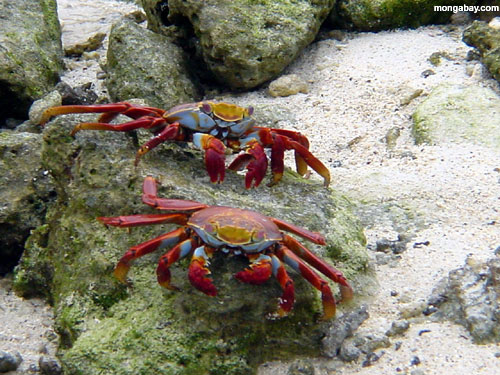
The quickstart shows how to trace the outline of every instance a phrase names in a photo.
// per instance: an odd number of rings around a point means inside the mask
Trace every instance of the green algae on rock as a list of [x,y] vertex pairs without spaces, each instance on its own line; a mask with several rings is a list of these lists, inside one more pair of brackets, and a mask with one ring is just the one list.
[[[129,273],[133,288],[119,284],[112,276],[113,266],[128,248],[172,229],[172,225],[135,228],[130,232],[117,228],[108,228],[97,222],[96,216],[112,216],[153,212],[140,199],[143,178],[147,175],[155,176],[160,181],[159,196],[195,200],[209,204],[225,205],[252,209],[325,234],[328,244],[326,248],[306,243],[309,248],[344,272],[358,296],[366,294],[368,260],[362,228],[351,211],[352,203],[317,182],[307,181],[288,171],[278,186],[247,190],[243,189],[243,175],[228,171],[223,185],[210,184],[201,153],[177,144],[165,144],[143,158],[137,168],[133,165],[136,149],[134,138],[125,133],[81,131],[73,140],[68,134],[75,124],[96,115],[59,116],[45,127],[42,161],[57,183],[58,203],[49,209],[46,226],[39,228],[31,238],[27,250],[17,271],[16,284],[19,290],[25,290],[32,279],[40,288],[46,285],[55,309],[57,330],[61,336],[60,358],[66,374],[89,374],[112,373],[117,375],[147,373],[192,374],[206,373],[252,374],[260,363],[268,360],[318,355],[322,337],[330,322],[317,322],[321,309],[321,301],[315,289],[298,275],[291,273],[296,285],[296,305],[289,317],[277,320],[267,319],[267,314],[275,310],[281,290],[274,279],[258,287],[239,282],[232,275],[246,265],[243,259],[217,253],[211,264],[212,276],[220,294],[210,298],[192,287],[187,278],[187,261],[171,266],[172,282],[182,290],[175,292],[162,289],[156,282],[155,269],[160,254],[154,253],[137,260]],[[37,261],[47,271],[38,276]],[[353,305],[340,305],[338,315]],[[138,137],[146,137],[146,132],[140,131]]]
[[444,84],[434,89],[426,100],[419,105],[413,115],[413,127],[412,132],[417,144],[422,143],[434,144],[450,141],[465,141],[482,144],[493,148],[500,149],[500,98],[492,89],[476,86],[468,86]]
[[1,26],[0,31],[0,83],[0,106],[5,117],[27,118],[28,109],[32,102],[47,93],[57,82],[63,68],[62,55],[62,47],[60,37],[60,27],[57,15],[56,0],[38,0],[34,1],[20,0],[5,0],[0,3]]
[[106,69],[108,74],[107,85],[111,98],[115,101],[122,101],[134,98],[140,98],[159,108],[168,109],[180,103],[193,101],[200,96],[197,88],[193,83],[185,63],[185,56],[181,48],[173,43],[166,37],[143,28],[130,20],[125,19],[112,26],[110,34]]
[[444,23],[448,21],[453,12],[440,12],[434,10],[434,6],[447,6],[472,5],[476,4],[477,0],[450,0],[446,1],[440,0],[339,0],[335,11],[330,16],[330,21],[341,26],[363,31],[375,31],[399,28],[416,28],[423,25]]
[[464,32],[463,37],[463,41],[469,45],[478,49],[481,54],[482,60],[485,65],[496,80],[500,82],[500,30],[490,27],[487,23],[479,21],[474,21]]

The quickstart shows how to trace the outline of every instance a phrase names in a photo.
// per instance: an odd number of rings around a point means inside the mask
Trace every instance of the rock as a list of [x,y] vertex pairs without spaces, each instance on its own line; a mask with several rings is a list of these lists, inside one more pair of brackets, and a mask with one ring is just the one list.
[[497,256],[485,262],[475,262],[472,258],[468,259],[464,267],[459,268],[450,272],[447,278],[442,281],[435,289],[429,299],[428,304],[433,307],[437,307],[437,312],[429,316],[437,320],[448,319],[464,326],[470,333],[474,341],[479,344],[493,342],[500,343],[500,308],[499,304],[500,298],[500,257]]
[[290,74],[288,75],[284,75],[270,83],[269,88],[269,94],[274,97],[284,97],[297,94],[298,93],[308,93],[308,85],[305,81],[295,74]]
[[[207,203],[250,208],[325,234],[328,246],[306,245],[343,271],[353,285],[356,295],[364,295],[366,284],[374,280],[367,274],[368,260],[362,228],[351,211],[352,205],[347,199],[317,182],[311,182],[287,171],[281,183],[273,187],[262,186],[257,189],[244,190],[244,177],[228,170],[224,184],[214,185],[209,182],[201,153],[178,144],[164,144],[142,158],[138,167],[134,167],[136,141],[131,135],[115,132],[79,132],[74,139],[68,136],[75,124],[89,118],[88,114],[58,116],[46,125],[43,133],[42,162],[56,180],[58,203],[49,209],[46,224],[34,230],[29,240],[16,276],[16,290],[22,294],[46,290],[54,304],[57,331],[62,339],[58,356],[65,374],[84,373],[88,375],[103,373],[252,374],[260,363],[273,359],[291,360],[300,356],[318,356],[322,338],[333,323],[341,333],[345,331],[339,321],[317,322],[322,306],[317,291],[300,277],[291,273],[296,287],[296,302],[292,315],[283,319],[266,319],[267,315],[275,310],[281,290],[275,279],[258,286],[241,283],[231,276],[247,264],[242,258],[218,253],[213,257],[210,268],[219,294],[215,297],[208,297],[192,287],[187,278],[187,261],[179,262],[171,266],[172,282],[181,289],[176,292],[163,289],[157,284],[155,270],[161,251],[145,256],[134,263],[129,274],[133,289],[119,283],[111,275],[117,260],[132,246],[174,229],[176,225],[146,226],[127,231],[119,228],[108,228],[98,222],[95,217],[155,212],[141,202],[141,186],[145,175],[155,176],[160,181],[159,196],[195,200]],[[354,308],[353,304],[340,304],[338,317]],[[150,135],[139,132],[139,144]],[[338,333],[334,330],[328,334],[332,339]]]
[[21,255],[26,240],[31,230],[42,224],[45,217],[47,205],[56,198],[51,178],[42,167],[40,162],[42,142],[41,134],[36,134],[4,130],[0,135],[0,187],[0,251],[1,264],[0,269],[0,275],[11,271]]
[[313,365],[311,361],[309,360],[301,359],[303,360],[299,360],[295,361],[292,365],[291,364],[288,370],[287,375],[313,375],[315,374],[315,370]]
[[478,49],[481,55],[481,60],[495,79],[500,82],[500,30],[489,26],[486,22],[478,21],[474,21],[471,26],[464,30],[463,37],[463,41],[467,44]]
[[14,355],[8,352],[4,351],[0,351],[0,371],[1,373],[5,373],[11,371],[15,371],[23,360],[20,354],[21,353],[16,352]]
[[417,144],[423,143],[436,144],[450,141],[455,142],[466,141],[500,149],[500,98],[493,90],[484,87],[443,84],[435,88],[430,94],[417,108],[413,115],[413,127],[412,132]]
[[466,4],[472,5],[477,2],[473,0],[466,1],[458,0],[452,0],[444,2],[432,0],[361,0],[339,0],[335,10],[329,17],[330,21],[334,24],[346,28],[365,31],[374,31],[401,28],[416,28],[423,25],[448,22],[453,12],[442,12],[434,10],[434,5],[459,6]]
[[168,109],[180,103],[196,101],[199,97],[198,90],[191,80],[185,61],[185,57],[181,48],[173,44],[165,36],[157,34],[143,28],[130,20],[124,19],[113,26],[110,33],[106,68],[108,75],[106,84],[113,101],[122,101],[134,98],[140,98],[159,108]]
[[336,357],[338,354],[342,344],[346,338],[350,337],[357,329],[369,316],[367,310],[367,306],[364,305],[359,308],[338,318],[330,327],[327,334],[322,340],[321,354],[330,358]]
[[262,1],[258,2],[219,0],[202,1],[196,0],[170,0],[167,7],[163,2],[156,0],[141,0],[148,17],[148,24],[154,31],[164,31],[166,26],[177,27],[185,37],[180,43],[191,48],[220,83],[233,88],[251,89],[279,75],[287,65],[291,63],[305,47],[313,41],[321,25],[334,5],[334,0],[302,1]]
[[43,356],[41,356],[39,360],[39,364],[40,372],[43,375],[61,375],[62,373],[62,369],[58,361],[54,358],[47,357]]
[[56,0],[5,0],[0,3],[0,18],[2,26],[0,30],[0,80],[0,105],[2,109],[0,117],[0,128],[7,117],[13,117],[26,120],[31,103],[52,89],[59,79],[59,75],[63,69],[59,22],[57,17]]
[[390,328],[386,333],[386,336],[392,337],[390,336],[400,335],[407,331],[409,329],[410,323],[406,320],[398,320],[393,322]]
[[73,45],[66,46],[64,49],[65,56],[81,56],[84,52],[88,52],[97,50],[98,48],[102,47],[102,43],[107,34],[101,32],[97,32],[85,41],[81,43],[77,43]]

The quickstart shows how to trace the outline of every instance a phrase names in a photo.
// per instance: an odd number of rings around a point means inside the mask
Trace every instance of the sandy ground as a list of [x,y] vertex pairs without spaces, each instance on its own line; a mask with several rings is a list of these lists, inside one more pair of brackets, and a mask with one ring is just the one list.
[[[370,318],[360,327],[359,332],[384,333],[402,313],[426,301],[438,281],[454,269],[463,266],[468,257],[477,260],[489,259],[500,244],[500,152],[469,142],[458,143],[444,142],[436,146],[415,146],[411,134],[411,114],[433,88],[444,82],[490,87],[500,93],[500,87],[477,61],[468,62],[465,57],[470,48],[461,42],[461,28],[450,29],[432,26],[413,30],[375,33],[351,33],[341,41],[329,39],[312,44],[284,73],[299,75],[309,84],[309,92],[282,98],[270,98],[266,88],[234,97],[226,96],[221,98],[243,105],[254,105],[258,108],[277,108],[293,114],[293,121],[279,125],[303,132],[310,140],[312,152],[329,165],[332,175],[331,187],[362,203],[360,211],[369,245],[381,239],[396,240],[399,233],[411,238],[400,260],[385,265],[373,259],[381,289],[369,305]],[[496,345],[474,345],[465,328],[449,323],[436,323],[420,318],[412,320],[410,328],[401,336],[393,339],[390,347],[377,351],[382,357],[370,367],[362,367],[361,360],[350,364],[324,359],[314,360],[316,374],[471,374],[497,374],[500,367],[500,347]],[[24,301],[10,293],[5,279],[0,285],[0,350],[18,350],[25,359],[18,373],[23,373],[39,358],[41,348],[49,352],[53,350],[46,338],[51,332],[51,312],[41,301]],[[78,17],[85,14],[75,0],[58,0],[65,44],[75,42],[71,35],[84,39],[85,33],[75,31],[78,26]],[[84,28],[91,35],[116,17],[118,12],[129,12],[133,6],[109,0],[100,0],[93,26]],[[91,57],[81,63],[67,62],[74,71],[64,79],[75,84],[95,79],[100,66]],[[271,363],[260,366],[259,375],[286,374],[290,364]],[[448,57],[436,68],[427,60],[433,52],[446,52]],[[395,128],[401,132],[394,147],[388,147],[384,140],[388,131]],[[407,104],[400,103],[420,89],[422,94]],[[425,78],[421,73],[430,68],[436,73]],[[427,246],[412,246],[427,241]],[[418,357],[420,364],[415,364],[414,357]]]

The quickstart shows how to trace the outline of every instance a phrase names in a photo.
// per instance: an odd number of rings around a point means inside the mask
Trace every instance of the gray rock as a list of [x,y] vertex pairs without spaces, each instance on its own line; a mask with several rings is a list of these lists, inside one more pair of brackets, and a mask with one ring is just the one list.
[[62,373],[62,369],[58,361],[54,358],[49,357],[41,356],[39,360],[39,364],[40,372],[43,375],[61,375]]
[[62,59],[62,48],[60,38],[60,28],[56,8],[56,0],[5,0],[0,3],[0,62],[0,106],[2,113],[0,120],[0,128],[7,117],[26,119],[30,104],[53,88],[59,79],[59,75],[63,68]]
[[[296,288],[296,302],[293,312],[285,319],[266,319],[276,308],[281,289],[274,279],[260,286],[244,284],[234,279],[233,274],[248,264],[240,257],[216,253],[210,267],[219,295],[208,297],[190,286],[187,275],[187,262],[181,261],[171,266],[172,282],[181,289],[176,292],[163,289],[156,282],[155,267],[162,250],[137,260],[128,274],[134,288],[117,283],[112,274],[113,267],[128,248],[174,229],[176,225],[144,226],[128,232],[119,228],[105,228],[95,217],[156,212],[141,202],[141,185],[145,176],[152,175],[160,181],[159,195],[164,197],[197,200],[205,203],[249,208],[325,234],[327,247],[306,244],[317,254],[343,271],[354,287],[356,295],[364,295],[366,283],[374,281],[367,273],[368,260],[362,228],[352,212],[352,203],[319,183],[306,180],[286,171],[282,181],[274,187],[263,186],[247,191],[243,188],[243,176],[227,171],[224,184],[216,185],[209,183],[201,153],[178,144],[165,144],[144,157],[136,169],[134,160],[137,148],[129,135],[115,132],[81,131],[73,138],[67,136],[76,124],[93,116],[67,115],[58,117],[46,125],[43,133],[42,162],[55,178],[59,200],[49,210],[46,223],[32,231],[16,275],[16,290],[22,294],[35,292],[31,288],[46,290],[54,303],[57,330],[62,342],[58,357],[67,374],[83,373],[90,375],[101,373],[192,373],[253,374],[258,364],[276,357],[287,360],[302,356],[318,356],[321,338],[333,323],[341,333],[345,331],[337,321],[318,322],[317,317],[321,312],[321,303],[316,290],[299,276],[291,272]],[[338,314],[352,310],[352,304],[341,304]],[[349,319],[349,332],[356,325]],[[328,333],[332,339],[338,333],[334,330]]]
[[0,253],[1,263],[0,270],[1,274],[11,271],[20,256],[27,238],[31,230],[42,224],[44,220],[47,206],[55,197],[54,189],[51,178],[47,171],[41,167],[42,138],[40,134],[29,133],[4,130],[0,135],[0,191]]
[[195,101],[200,97],[196,87],[192,82],[185,61],[185,57],[181,48],[175,45],[166,37],[145,29],[128,19],[124,19],[112,27],[110,34],[106,68],[108,75],[106,84],[111,98],[115,101],[122,101],[134,98],[139,98],[144,100],[156,107],[168,109],[180,103],[191,102]]
[[315,370],[313,365],[311,361],[309,360],[302,359],[296,361],[292,364],[290,366],[288,370],[287,375],[313,375],[315,374]]
[[451,141],[466,141],[500,149],[500,98],[493,90],[484,87],[443,84],[434,89],[426,100],[419,105],[413,115],[413,127],[412,132],[417,144],[423,143],[436,144]]
[[400,28],[416,28],[423,25],[437,23],[447,23],[453,13],[451,12],[440,12],[434,11],[434,5],[444,5],[455,6],[467,4],[476,4],[476,0],[451,0],[447,1],[425,0],[375,0],[339,0],[334,12],[330,13],[329,20],[335,24],[357,30],[372,31]]
[[334,5],[334,0],[302,1],[298,2],[286,1],[270,1],[258,2],[219,0],[202,1],[196,0],[170,0],[167,8],[162,9],[161,2],[157,0],[141,0],[148,16],[148,25],[156,31],[164,31],[167,24],[180,29],[185,38],[183,44],[191,46],[219,82],[232,88],[253,88],[279,75],[285,67],[295,59],[302,49],[314,40],[320,26]]
[[322,344],[321,351],[322,355],[332,358],[337,356],[344,340],[352,335],[357,329],[369,316],[366,305],[364,305],[355,310],[345,314],[336,320],[329,329],[326,336],[322,340]]
[[0,372],[3,373],[11,371],[15,371],[23,360],[21,355],[18,351],[14,354],[4,351],[0,351]]
[[464,30],[463,39],[465,43],[478,49],[481,55],[481,59],[492,75],[497,81],[500,81],[500,30],[489,26],[486,22],[478,21],[474,21],[471,26]]
[[400,335],[408,330],[410,326],[410,323],[406,320],[398,320],[393,322],[390,328],[386,333],[387,336],[392,337],[390,336]]
[[439,309],[430,316],[436,319],[448,319],[466,327],[476,343],[500,342],[500,308],[499,304],[500,298],[500,258],[496,257],[484,262],[476,263],[473,259],[469,258],[465,266],[450,272],[447,278],[440,283],[433,292],[428,304]]

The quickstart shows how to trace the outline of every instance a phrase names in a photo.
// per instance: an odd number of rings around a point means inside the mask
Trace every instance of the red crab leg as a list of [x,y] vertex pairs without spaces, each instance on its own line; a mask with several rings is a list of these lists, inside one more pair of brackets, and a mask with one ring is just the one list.
[[252,181],[254,187],[258,187],[267,172],[268,160],[262,145],[259,144],[257,140],[253,140],[247,143],[245,152],[238,155],[229,166],[228,169],[237,171],[242,169],[246,166],[248,171],[245,176],[245,187],[248,189],[252,187]]
[[185,225],[188,219],[188,215],[180,213],[176,213],[174,214],[142,214],[126,216],[110,217],[98,217],[97,220],[106,225],[121,227],[132,227],[145,225],[160,224],[173,223],[181,225]]
[[175,199],[171,199],[161,198],[157,197],[157,184],[155,179],[151,176],[147,176],[143,183],[143,188],[142,201],[146,204],[151,206],[157,209],[163,210],[182,211],[196,211],[210,206],[199,202],[193,201]]
[[73,136],[81,130],[99,130],[112,131],[125,132],[142,128],[148,129],[157,127],[165,125],[166,123],[165,119],[147,116],[135,120],[119,124],[110,124],[105,122],[87,123],[81,123],[75,126],[70,135]]
[[160,258],[158,264],[157,271],[156,269],[158,283],[163,287],[172,290],[177,290],[179,289],[170,283],[171,275],[169,268],[173,263],[185,257],[192,252],[194,248],[198,245],[198,241],[194,238],[190,238],[178,244]]
[[322,296],[323,312],[322,320],[327,320],[335,316],[336,310],[336,303],[330,288],[325,280],[322,279],[298,257],[284,245],[280,245],[277,250],[277,255],[283,262],[291,267],[296,271],[317,289],[321,292]]
[[168,140],[174,140],[179,141],[184,140],[184,135],[181,131],[180,123],[174,123],[168,125],[155,136],[148,141],[140,147],[136,154],[135,165],[137,166],[139,161],[142,156],[162,143]]
[[277,225],[279,229],[287,231],[300,236],[313,242],[322,245],[326,245],[325,237],[320,234],[316,232],[312,232],[306,229],[296,226],[292,224],[279,219],[270,217],[269,219],[273,221]]
[[299,242],[290,236],[285,234],[283,240],[284,244],[294,253],[333,281],[339,284],[340,292],[342,297],[341,301],[347,301],[353,298],[353,291],[346,278],[341,272],[318,257]]
[[201,133],[195,133],[193,136],[193,144],[200,149],[205,151],[205,165],[211,181],[214,183],[223,181],[225,176],[225,152],[226,148],[222,141],[212,135]]
[[187,238],[188,234],[185,228],[179,228],[149,241],[131,247],[122,257],[117,264],[114,271],[114,275],[121,283],[126,283],[126,276],[130,268],[130,262],[135,259],[159,249],[171,246],[174,244]]
[[217,296],[217,291],[213,283],[211,278],[207,277],[211,272],[208,268],[210,258],[215,250],[207,246],[200,246],[195,249],[188,271],[188,276],[190,281],[193,286],[202,292],[210,296]]
[[283,293],[279,300],[279,306],[276,315],[279,317],[283,317],[287,315],[292,310],[295,299],[295,292],[293,280],[289,276],[283,264],[277,256],[273,254],[270,255],[272,262],[272,268],[273,274],[277,279],[283,291]]
[[46,109],[43,113],[40,122],[42,126],[54,116],[65,114],[80,113],[103,113],[99,119],[99,122],[109,122],[120,113],[134,119],[145,116],[163,117],[161,116],[166,112],[160,108],[138,106],[125,102],[119,102],[121,103],[116,103],[92,105],[71,105],[57,106]]
[[249,267],[244,270],[237,273],[233,276],[239,280],[246,283],[258,285],[263,283],[269,279],[272,274],[272,270],[271,259],[269,256],[262,254],[248,254],[247,256],[251,263]]

